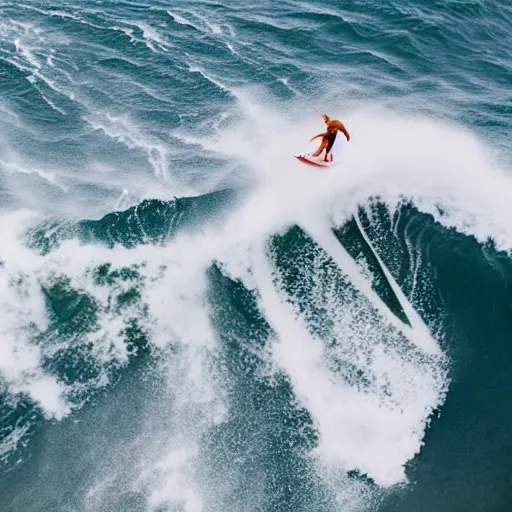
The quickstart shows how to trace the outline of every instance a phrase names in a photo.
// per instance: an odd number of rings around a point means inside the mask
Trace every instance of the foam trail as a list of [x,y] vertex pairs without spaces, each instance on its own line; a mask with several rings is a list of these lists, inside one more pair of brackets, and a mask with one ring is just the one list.
[[51,171],[45,171],[40,169],[32,168],[30,169],[23,167],[19,164],[11,162],[0,160],[0,169],[6,172],[10,173],[35,174],[52,185],[57,187],[63,191],[63,192],[67,192],[68,188],[59,183],[55,176],[55,173]]
[[[287,374],[298,402],[310,412],[319,435],[318,442],[311,455],[318,464],[319,477],[330,480],[330,471],[336,468],[345,472],[354,469],[372,478],[377,485],[387,487],[405,480],[405,464],[419,452],[426,419],[431,409],[438,401],[438,385],[429,365],[422,367],[406,361],[392,350],[388,353],[380,341],[371,349],[374,361],[366,370],[387,387],[392,386],[392,398],[384,396],[377,388],[361,389],[341,379],[329,365],[329,356],[322,340],[310,334],[305,321],[281,290],[276,289],[270,262],[265,252],[264,243],[253,243],[251,257],[253,277],[259,294],[261,309],[277,336],[271,350],[273,363]],[[351,492],[346,493],[351,502],[343,503],[344,510],[361,510],[355,502],[365,500],[363,487],[357,492],[357,484],[348,479],[342,482]],[[350,335],[346,339],[342,332],[337,337],[341,345],[352,354]],[[374,338],[364,329],[358,335],[357,345],[364,343],[364,338]],[[375,326],[378,340],[381,330]],[[354,488],[359,496],[354,497]]]
[[32,83],[43,99],[53,110],[64,116],[67,115],[65,111],[54,104],[42,91],[32,80],[28,80]]
[[10,453],[14,452],[18,447],[18,446],[23,444],[22,440],[28,431],[29,429],[28,425],[21,426],[17,426],[12,432],[2,439],[2,441],[0,444],[0,462],[4,462],[6,460]]
[[[371,285],[362,275],[356,263],[329,228],[323,227],[319,222],[312,226],[308,220],[307,224],[302,226],[312,239],[326,251],[339,266],[342,271],[348,276],[355,287],[364,295],[368,298],[386,320],[392,325],[400,331],[412,342],[427,353],[433,355],[440,355],[441,352],[437,344],[428,332],[428,329],[423,329],[417,319],[414,327],[418,326],[417,330],[408,326],[396,317],[385,304],[377,293],[372,289]],[[405,297],[402,292],[401,296],[396,295],[401,304],[405,305],[404,311],[408,312],[413,309]],[[387,279],[390,272],[386,269],[385,274]],[[383,270],[386,268],[380,260]],[[397,283],[393,289],[399,289]]]
[[168,160],[171,151],[166,144],[155,137],[146,133],[142,130],[126,115],[120,116],[115,116],[108,113],[101,113],[100,112],[90,115],[84,116],[84,120],[95,130],[100,130],[111,138],[120,142],[130,149],[137,149],[145,153],[156,177],[161,178],[167,181],[170,177],[170,172]]
[[189,26],[196,29],[197,31],[201,30],[195,25],[184,18],[180,15],[173,12],[169,10],[166,10],[167,14],[173,19],[173,21],[181,25]]
[[420,316],[411,304],[381,259],[371,243],[361,223],[358,215],[354,215],[356,223],[362,235],[378,262],[386,278],[406,315],[416,336],[418,336],[428,344],[430,339],[435,346],[438,347],[436,343],[430,334],[428,328]]
[[202,68],[198,66],[187,63],[191,73],[198,73],[204,77],[208,81],[212,83],[232,96],[236,96],[234,90],[225,85],[208,73]]

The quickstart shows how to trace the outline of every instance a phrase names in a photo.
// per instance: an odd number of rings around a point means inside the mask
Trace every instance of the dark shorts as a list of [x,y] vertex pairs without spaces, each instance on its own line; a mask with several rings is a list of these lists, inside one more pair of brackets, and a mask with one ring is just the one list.
[[337,132],[333,133],[328,133],[325,138],[327,139],[328,143],[326,147],[326,153],[329,153],[331,150],[335,141],[337,134]]

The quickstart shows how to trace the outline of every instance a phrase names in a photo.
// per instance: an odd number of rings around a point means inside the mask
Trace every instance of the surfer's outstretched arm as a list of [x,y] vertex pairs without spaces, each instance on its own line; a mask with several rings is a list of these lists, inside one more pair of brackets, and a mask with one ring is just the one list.
[[347,142],[350,141],[350,135],[343,124],[343,123],[340,122],[340,125],[339,130],[345,135]]
[[327,132],[323,133],[321,133],[316,135],[310,139],[310,143],[311,142],[316,139],[322,137],[326,136],[327,134]]

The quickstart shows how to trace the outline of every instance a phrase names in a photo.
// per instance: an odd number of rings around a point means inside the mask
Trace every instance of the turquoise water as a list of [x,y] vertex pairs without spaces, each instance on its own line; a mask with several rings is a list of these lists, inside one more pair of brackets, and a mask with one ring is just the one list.
[[[241,2],[235,4],[210,1],[176,2],[1,3],[0,8],[0,489],[2,511],[164,512],[315,511],[507,511],[512,497],[510,380],[512,279],[511,130],[512,118],[512,7],[495,1],[451,0],[424,2]],[[307,140],[323,128],[317,109],[343,121],[352,138],[341,146],[338,166],[317,171],[296,161],[292,155],[315,149]]]

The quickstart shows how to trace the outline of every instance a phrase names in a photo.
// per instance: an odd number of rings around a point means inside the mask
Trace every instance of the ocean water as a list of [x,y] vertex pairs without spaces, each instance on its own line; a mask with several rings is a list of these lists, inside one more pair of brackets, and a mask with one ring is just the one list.
[[[5,512],[346,512],[494,512],[511,510],[512,499],[512,343],[512,143],[512,5],[494,0],[369,1],[133,1],[43,2],[0,2],[0,511]],[[321,171],[301,164],[292,155],[315,149],[307,140],[323,129],[318,110],[344,121],[352,140],[339,146],[338,166]]]

